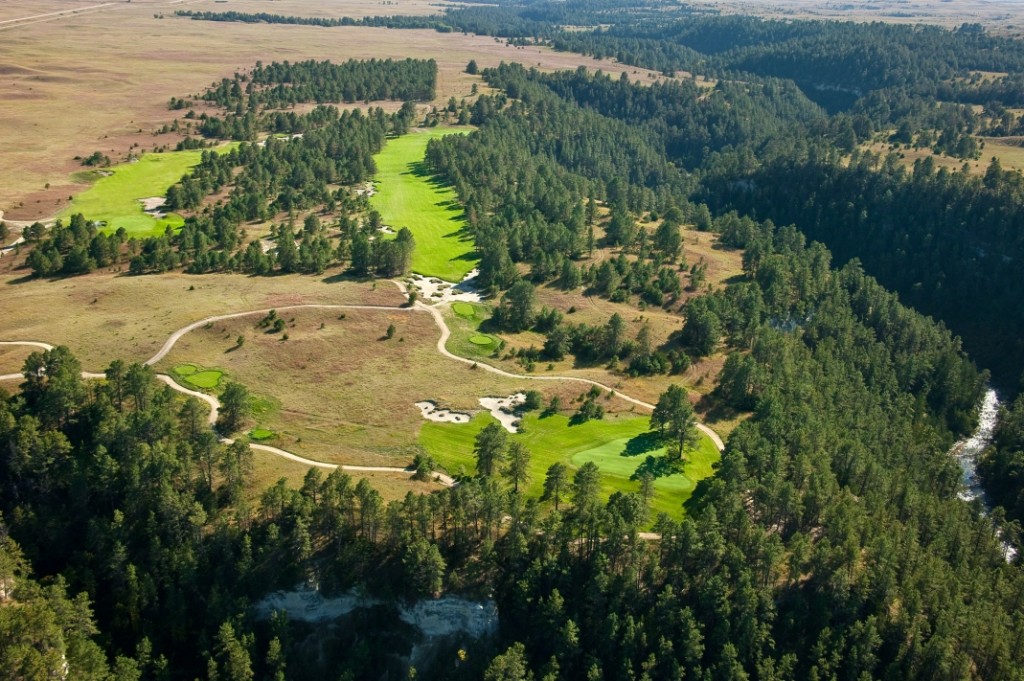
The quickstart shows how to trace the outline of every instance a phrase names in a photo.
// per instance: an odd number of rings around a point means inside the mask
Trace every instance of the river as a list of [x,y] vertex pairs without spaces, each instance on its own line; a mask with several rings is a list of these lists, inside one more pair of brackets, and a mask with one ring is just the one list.
[[[986,496],[976,470],[979,457],[988,446],[992,444],[995,430],[998,424],[999,411],[1001,404],[995,389],[987,388],[980,406],[978,426],[970,436],[957,442],[950,451],[956,458],[961,468],[963,488],[959,494],[960,498],[966,501],[981,500],[983,514],[987,516],[992,508]],[[1003,553],[1009,563],[1016,555],[1016,549],[1007,543],[1003,543]]]

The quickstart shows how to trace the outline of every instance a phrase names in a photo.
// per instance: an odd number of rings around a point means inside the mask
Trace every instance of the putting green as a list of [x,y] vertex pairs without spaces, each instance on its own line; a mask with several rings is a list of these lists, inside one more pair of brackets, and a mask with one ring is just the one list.
[[475,309],[471,304],[460,301],[452,303],[452,308],[455,313],[463,317],[469,318],[473,318],[477,315]]
[[[170,213],[159,219],[145,212],[140,200],[152,197],[163,197],[169,187],[200,162],[203,150],[187,151],[145,154],[136,161],[117,165],[102,171],[109,174],[99,178],[92,186],[74,198],[69,206],[57,217],[66,220],[76,213],[82,213],[87,220],[107,223],[100,230],[111,233],[123,226],[131,238],[162,234],[167,227],[180,228],[184,221],[180,215]],[[217,151],[226,151],[236,144],[228,144],[217,147]]]
[[262,428],[257,428],[250,431],[248,435],[253,440],[260,441],[270,439],[275,436],[275,432]]
[[183,377],[186,382],[196,387],[204,389],[211,389],[217,387],[224,373],[217,370],[205,370]]
[[469,341],[475,345],[481,346],[485,346],[493,344],[493,339],[487,336],[481,335],[474,335],[469,338]]
[[407,226],[417,241],[412,260],[412,270],[422,275],[438,277],[450,281],[460,281],[475,266],[474,245],[454,189],[431,175],[423,163],[428,141],[450,134],[469,132],[470,127],[445,127],[413,132],[387,141],[382,151],[374,157],[377,168],[375,180],[376,191],[369,202],[380,212],[384,223],[397,230]]
[[[648,435],[649,419],[645,417],[611,418],[570,426],[568,416],[558,415],[542,418],[533,412],[523,418],[523,432],[510,437],[524,443],[532,455],[529,470],[530,478],[525,493],[534,497],[542,495],[544,475],[550,465],[556,462],[564,462],[573,472],[589,460],[599,465],[602,475],[602,494],[606,498],[615,491],[634,492],[639,490],[640,483],[630,478],[649,456],[658,457],[664,455],[664,449],[657,446]],[[662,511],[677,519],[684,515],[683,503],[690,498],[697,482],[712,475],[714,463],[720,459],[720,454],[709,438],[702,434],[697,447],[688,453],[683,472],[657,478],[654,484],[655,494],[651,504],[651,522]],[[476,472],[473,454],[474,438],[487,424],[496,422],[490,414],[484,413],[476,416],[469,424],[425,423],[421,429],[419,442],[437,461],[453,474]]]
[[190,376],[198,372],[200,370],[195,365],[189,364],[182,364],[174,367],[174,373],[182,377]]

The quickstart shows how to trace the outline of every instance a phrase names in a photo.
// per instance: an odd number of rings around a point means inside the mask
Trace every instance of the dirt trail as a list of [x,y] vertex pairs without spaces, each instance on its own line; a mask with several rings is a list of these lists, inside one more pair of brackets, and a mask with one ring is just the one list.
[[[412,307],[368,305],[320,304],[305,304],[277,307],[276,310],[314,309],[387,311],[392,312],[425,312],[431,315],[441,332],[436,347],[440,355],[452,360],[479,368],[501,376],[518,380],[569,381],[592,385],[613,393],[616,397],[646,409],[653,410],[653,405],[631,397],[593,380],[579,377],[561,376],[533,376],[511,373],[485,363],[455,355],[445,348],[451,332],[438,308],[418,302]],[[249,443],[251,449],[276,455],[302,464],[331,470],[339,468],[345,471],[410,473],[412,468],[342,465],[315,461],[273,446]],[[144,363],[151,366],[164,358],[185,334],[214,322],[269,313],[271,307],[208,317],[173,332],[158,352]],[[210,408],[208,422],[213,428],[218,420],[220,402],[215,396],[185,388],[167,374],[157,374],[157,379],[177,391],[204,401]],[[0,341],[0,345],[15,345],[35,347],[45,350],[53,350],[53,345],[38,341]],[[705,425],[698,422],[697,427],[711,439],[719,450],[724,450],[724,444],[719,435]],[[453,486],[455,482],[453,478],[437,470],[430,473],[434,479],[447,486]],[[104,379],[106,374],[101,373],[83,372],[82,377],[88,379]],[[22,378],[22,373],[0,375],[0,381],[16,380]],[[220,441],[225,444],[232,444],[234,440],[221,436]],[[395,282],[401,290],[405,290],[401,283]]]
[[0,30],[18,28],[46,21],[53,21],[62,18],[66,18],[94,12],[107,8],[115,6],[120,3],[109,2],[99,4],[27,16],[4,20],[0,21]]

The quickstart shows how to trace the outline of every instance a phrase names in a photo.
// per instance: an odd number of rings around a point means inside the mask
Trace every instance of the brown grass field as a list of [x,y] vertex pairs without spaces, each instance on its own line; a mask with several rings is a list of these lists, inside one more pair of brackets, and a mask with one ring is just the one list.
[[14,259],[5,257],[0,262],[0,298],[3,302],[4,326],[0,340],[33,340],[68,345],[87,370],[100,371],[116,358],[132,361],[145,361],[155,353],[173,331],[205,317],[232,312],[305,303],[370,304],[399,305],[404,298],[391,282],[365,283],[346,281],[327,283],[328,277],[249,277],[229,274],[193,275],[175,273],[130,278],[121,274],[105,272],[53,281],[25,279],[26,270],[6,271]]
[[[121,160],[134,145],[147,149],[178,141],[174,136],[152,134],[176,115],[165,106],[170,98],[197,94],[214,81],[251,67],[256,61],[404,57],[436,58],[439,65],[437,103],[468,95],[477,78],[464,73],[465,64],[473,58],[483,67],[516,60],[546,70],[575,68],[580,65],[612,72],[628,71],[633,78],[650,81],[660,78],[656,73],[539,47],[515,48],[488,37],[420,30],[394,30],[358,27],[330,28],[193,21],[172,15],[176,9],[304,14],[330,17],[393,14],[432,14],[441,8],[422,0],[403,0],[385,5],[371,0],[324,0],[314,3],[286,0],[269,4],[255,0],[234,0],[228,5],[208,0],[189,2],[141,1],[117,3],[85,14],[0,25],[0,149],[0,208],[9,220],[32,220],[54,216],[83,185],[74,183],[69,175],[82,168],[73,158],[98,150]],[[73,4],[51,0],[21,0],[0,5],[0,21],[55,11]]]
[[1017,35],[1024,31],[1024,6],[1016,0],[850,0],[839,3],[829,0],[774,0],[767,2],[756,0],[692,0],[689,4],[708,7],[729,14],[741,14],[784,19],[830,19],[862,22],[877,21],[889,23],[925,23],[953,27],[966,23],[979,23],[996,32]]
[[[504,378],[440,356],[435,349],[439,331],[431,316],[421,311],[380,310],[347,310],[341,320],[339,311],[301,310],[278,312],[287,322],[288,339],[256,328],[260,315],[218,322],[184,336],[157,368],[166,371],[183,362],[224,369],[231,380],[243,383],[259,396],[269,397],[276,406],[258,420],[258,424],[275,432],[277,437],[266,442],[319,461],[364,465],[403,466],[411,463],[420,426],[425,422],[414,402],[430,399],[445,407],[479,412],[478,397],[504,396],[528,387],[567,398],[579,391],[557,383],[538,383]],[[389,323],[398,329],[392,340],[383,339]],[[239,334],[247,337],[243,348],[232,350]]]
[[[293,489],[301,487],[304,477],[310,469],[305,465],[278,457],[257,452],[254,458],[253,477],[248,489],[250,499],[257,501],[264,490],[273,485],[281,478],[285,478],[288,487]],[[345,473],[354,479],[367,478],[373,488],[380,492],[386,501],[396,500],[404,497],[409,492],[418,493],[429,493],[443,488],[439,483],[418,481],[411,479],[411,475],[407,473],[373,472],[360,472],[350,471]],[[331,471],[321,470],[325,477]]]
[[[16,373],[21,371],[23,367],[25,359],[34,351],[39,349],[28,346],[0,346],[0,375]],[[6,388],[9,392],[16,386],[16,382],[5,382],[0,384],[0,388]]]
[[1024,171],[1024,149],[1019,138],[978,137],[979,142],[984,145],[979,159],[966,161],[942,154],[936,154],[928,148],[917,149],[881,142],[866,144],[862,148],[884,156],[891,152],[897,153],[903,165],[911,169],[917,160],[931,157],[937,167],[944,167],[950,170],[960,170],[966,164],[973,175],[984,175],[993,158],[998,158],[1003,169]]

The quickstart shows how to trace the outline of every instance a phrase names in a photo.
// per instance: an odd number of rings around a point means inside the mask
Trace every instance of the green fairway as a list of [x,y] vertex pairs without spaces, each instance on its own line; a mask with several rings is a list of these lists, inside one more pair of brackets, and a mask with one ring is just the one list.
[[[184,222],[180,215],[170,213],[159,219],[145,212],[140,200],[152,197],[163,197],[168,189],[200,161],[203,150],[188,151],[144,154],[139,160],[114,166],[101,172],[111,174],[99,177],[91,187],[74,198],[68,208],[57,217],[66,220],[76,213],[82,213],[87,220],[105,223],[101,231],[113,232],[122,226],[131,237],[141,237],[162,234],[168,226],[178,229]],[[217,150],[227,150],[231,145],[224,145]]]
[[[657,459],[665,454],[664,448],[655,448],[648,437],[649,419],[645,417],[613,418],[570,426],[568,417],[560,415],[541,418],[534,412],[523,418],[523,432],[512,437],[522,442],[531,452],[530,479],[524,493],[534,496],[542,495],[544,475],[550,465],[560,460],[574,471],[588,461],[598,464],[602,474],[602,492],[606,497],[615,491],[634,492],[639,490],[640,483],[629,478],[650,457]],[[652,522],[661,511],[679,519],[684,513],[683,505],[691,496],[697,482],[711,475],[713,464],[719,460],[720,454],[708,437],[702,435],[694,451],[688,451],[683,472],[657,478],[654,484],[655,495],[652,501]],[[478,414],[469,424],[427,423],[421,428],[420,444],[452,474],[474,474],[475,462],[472,454],[475,435],[494,419],[488,414]]]
[[396,230],[406,227],[412,231],[416,244],[412,260],[412,270],[417,273],[458,282],[475,266],[473,243],[454,189],[431,176],[422,163],[429,140],[454,133],[465,132],[471,129],[447,127],[422,130],[388,140],[383,149],[375,158],[377,173],[375,180],[376,193],[370,199],[371,205],[380,212],[384,223]]

